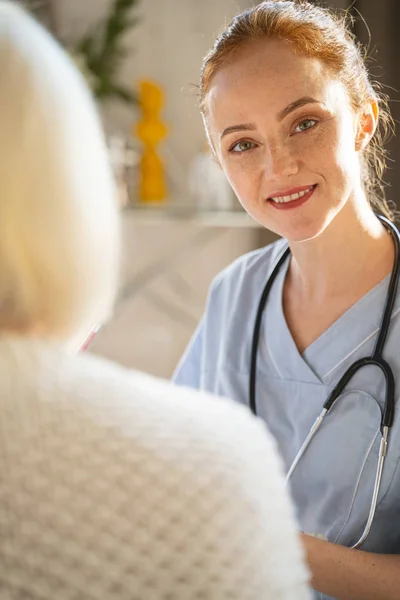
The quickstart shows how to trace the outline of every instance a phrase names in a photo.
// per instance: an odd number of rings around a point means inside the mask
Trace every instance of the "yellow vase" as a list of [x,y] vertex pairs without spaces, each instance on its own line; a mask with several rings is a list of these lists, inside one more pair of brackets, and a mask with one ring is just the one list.
[[141,202],[161,202],[165,200],[167,196],[167,190],[164,163],[157,152],[157,148],[161,141],[164,140],[167,134],[167,126],[160,120],[160,115],[164,102],[164,95],[161,88],[151,81],[141,80],[139,88],[139,102],[141,110],[141,118],[136,127],[136,132],[143,145],[143,150],[140,162],[140,174],[139,197]]

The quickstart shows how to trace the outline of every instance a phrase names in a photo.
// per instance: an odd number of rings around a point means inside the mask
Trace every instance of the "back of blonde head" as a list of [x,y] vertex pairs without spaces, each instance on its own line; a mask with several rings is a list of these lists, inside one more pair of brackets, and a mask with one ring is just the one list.
[[119,253],[118,213],[114,183],[101,128],[92,98],[83,80],[65,53],[45,30],[20,8],[9,2],[0,0],[0,331],[4,329],[28,332],[39,330],[50,338],[69,339],[81,335],[94,324],[107,318],[111,310],[116,289]]

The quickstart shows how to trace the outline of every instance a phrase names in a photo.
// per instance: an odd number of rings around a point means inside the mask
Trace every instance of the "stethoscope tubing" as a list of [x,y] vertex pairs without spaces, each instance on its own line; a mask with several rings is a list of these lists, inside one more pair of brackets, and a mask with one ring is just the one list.
[[[395,408],[395,381],[392,369],[382,356],[389,328],[398,286],[400,266],[399,260],[400,250],[400,233],[395,225],[385,217],[377,215],[392,236],[395,249],[394,262],[389,284],[377,340],[371,356],[361,358],[352,364],[342,376],[328,397],[324,404],[321,412],[316,419],[290,467],[286,477],[286,483],[290,480],[297,466],[326,417],[354,375],[363,367],[368,365],[378,367],[382,372],[385,379],[386,389],[384,409],[381,413],[380,431],[382,435],[369,515],[362,535],[352,548],[358,548],[364,543],[370,532],[376,509],[379,493],[385,458],[387,454],[389,431],[393,424]],[[253,332],[249,380],[249,406],[253,413],[257,415],[256,398],[257,357],[263,314],[271,288],[280,269],[290,253],[290,248],[286,248],[275,265],[266,283],[261,295],[256,314]]]

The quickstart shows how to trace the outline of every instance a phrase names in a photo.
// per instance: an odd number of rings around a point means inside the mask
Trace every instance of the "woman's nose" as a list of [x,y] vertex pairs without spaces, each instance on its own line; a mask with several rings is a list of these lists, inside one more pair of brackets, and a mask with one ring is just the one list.
[[297,174],[299,169],[298,163],[298,159],[290,150],[287,146],[281,145],[279,146],[275,144],[266,146],[265,159],[265,176],[270,180],[277,180]]

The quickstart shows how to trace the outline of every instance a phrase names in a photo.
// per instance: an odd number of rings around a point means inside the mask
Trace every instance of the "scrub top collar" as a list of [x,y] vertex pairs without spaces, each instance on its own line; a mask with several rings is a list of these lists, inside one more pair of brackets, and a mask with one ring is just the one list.
[[[273,285],[274,290],[270,295],[264,315],[263,332],[260,342],[260,369],[267,362],[273,367],[276,377],[287,380],[292,379],[295,372],[297,381],[319,384],[337,380],[337,369],[357,352],[367,356],[372,350],[372,346],[379,328],[387,292],[390,276],[388,275],[342,315],[300,355],[287,324],[283,309],[283,287],[290,261],[289,255],[277,276]],[[400,313],[400,299],[398,295],[395,304],[392,319]]]

